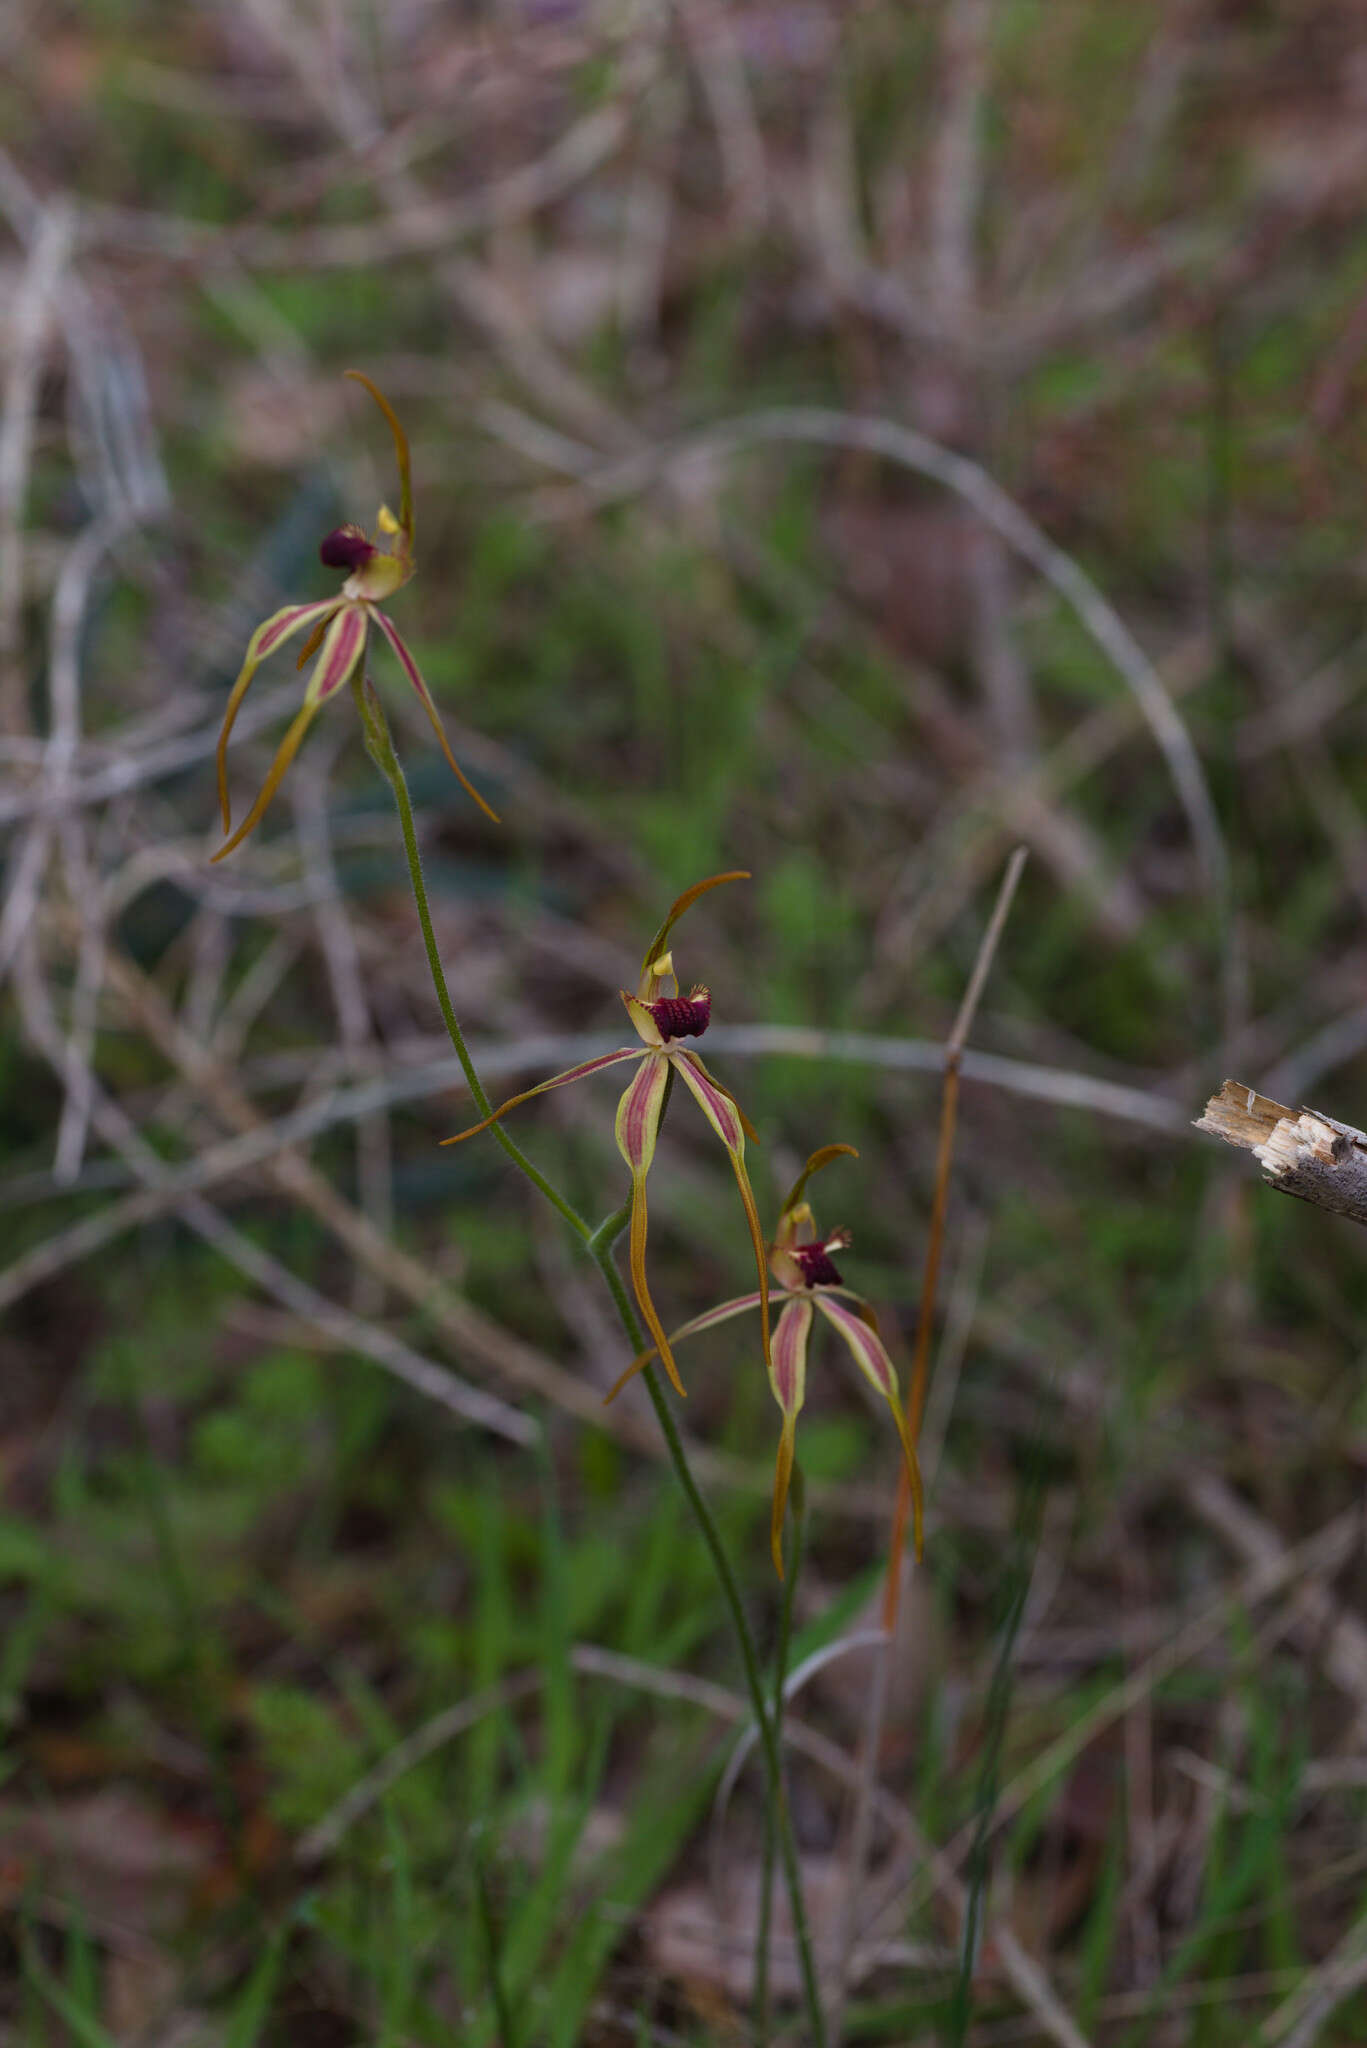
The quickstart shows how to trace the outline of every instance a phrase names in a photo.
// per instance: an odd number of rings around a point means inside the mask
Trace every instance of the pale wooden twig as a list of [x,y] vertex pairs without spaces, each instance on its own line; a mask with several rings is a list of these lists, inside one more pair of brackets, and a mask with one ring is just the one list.
[[1254,1153],[1270,1186],[1367,1227],[1367,1134],[1322,1112],[1292,1108],[1264,1096],[1246,1084],[1226,1079],[1194,1127]]
[[[296,1149],[275,1153],[267,1168],[278,1189],[311,1211],[351,1253],[437,1326],[458,1348],[515,1383],[600,1426],[603,1411],[598,1395],[574,1376],[480,1312],[416,1258],[385,1236]],[[253,1102],[207,1050],[189,1040],[157,987],[126,954],[111,951],[108,963],[110,987],[125,1004],[131,1017],[223,1122],[243,1135],[255,1132],[265,1121]]]
[[[534,1422],[483,1389],[471,1386],[385,1330],[335,1305],[246,1236],[200,1195],[190,1194],[176,1205],[180,1220],[294,1313],[327,1332],[342,1346],[368,1356],[420,1392],[468,1420],[522,1445],[535,1441],[539,1430]],[[69,1079],[75,1058],[52,1013],[31,933],[21,948],[16,976],[25,1030],[59,1078]],[[119,1106],[92,1081],[90,1104],[91,1121],[149,1187],[158,1190],[170,1169],[140,1135]]]
[[[465,1085],[457,1061],[447,1053],[405,1067],[403,1043],[389,1047],[395,1070],[375,1081],[335,1087],[326,1095],[211,1148],[177,1169],[160,1188],[130,1194],[31,1248],[0,1274],[0,1310],[10,1306],[30,1289],[169,1208],[188,1192],[206,1190],[334,1127],[376,1111],[458,1093]],[[961,1077],[1025,1096],[1107,1115],[1165,1135],[1178,1136],[1188,1127],[1179,1107],[1164,1098],[1091,1077],[969,1051],[962,1060]],[[713,1027],[709,1042],[732,1055],[771,1055],[864,1063],[896,1071],[943,1072],[944,1047],[932,1041],[884,1039],[857,1033],[831,1033],[786,1026]],[[220,1016],[212,1054],[224,1071],[236,1067],[236,1049],[259,1007],[297,957],[298,941],[282,933],[255,963]],[[605,1036],[556,1038],[539,1035],[509,1046],[472,1047],[486,1079],[511,1078],[547,1065],[572,1063],[610,1051],[615,1041]],[[309,1070],[331,1079],[346,1063],[341,1053],[310,1050],[300,1056],[278,1055],[249,1069],[262,1086],[288,1082]]]
[[734,22],[726,6],[714,0],[675,0],[716,133],[730,207],[739,223],[748,230],[761,226],[768,210],[768,182],[766,154]]
[[43,349],[72,242],[74,218],[69,207],[57,202],[42,211],[11,311],[10,351],[0,408],[0,729],[19,733],[27,727],[26,682],[21,656],[20,631],[23,572],[22,511],[27,486]]

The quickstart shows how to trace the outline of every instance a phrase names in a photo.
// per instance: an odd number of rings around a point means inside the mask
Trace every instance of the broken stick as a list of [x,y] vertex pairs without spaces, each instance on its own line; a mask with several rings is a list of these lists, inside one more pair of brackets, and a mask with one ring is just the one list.
[[1234,1080],[1225,1080],[1219,1093],[1211,1098],[1195,1127],[1238,1147],[1252,1151],[1270,1184],[1279,1190],[1367,1226],[1367,1133],[1314,1110],[1289,1108]]

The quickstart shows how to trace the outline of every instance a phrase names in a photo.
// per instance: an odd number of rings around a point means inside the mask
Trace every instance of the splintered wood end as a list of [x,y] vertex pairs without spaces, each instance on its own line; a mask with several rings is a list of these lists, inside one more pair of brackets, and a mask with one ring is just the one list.
[[1255,1151],[1270,1141],[1278,1124],[1288,1120],[1295,1121],[1297,1113],[1289,1107],[1260,1094],[1254,1088],[1227,1078],[1218,1093],[1210,1098],[1203,1115],[1194,1126],[1241,1148]]
[[1279,1190],[1367,1225],[1367,1134],[1322,1113],[1287,1107],[1238,1082],[1226,1079],[1219,1093],[1211,1098],[1195,1127],[1254,1154],[1271,1184]]

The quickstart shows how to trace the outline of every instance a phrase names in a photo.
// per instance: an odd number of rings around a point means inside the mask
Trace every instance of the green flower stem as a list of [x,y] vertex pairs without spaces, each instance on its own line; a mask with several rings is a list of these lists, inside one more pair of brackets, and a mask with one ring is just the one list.
[[[790,1485],[792,1530],[774,1660],[772,1717],[776,1747],[782,1755],[782,1721],[796,1586],[803,1561],[805,1542],[805,1486],[800,1465],[794,1463]],[[755,1954],[753,2001],[757,2048],[767,2048],[769,2037],[769,1962],[775,1835],[772,1803],[765,1804],[760,1887]]]
[[[671,1406],[652,1362],[641,1373],[675,1472],[711,1556],[741,1652],[747,1688],[762,1747],[767,1782],[766,1831],[777,1831],[814,2048],[825,2048],[826,2035],[800,1873],[783,1778],[778,1724],[792,1610],[792,1591],[801,1557],[796,1541],[785,1590],[780,1625],[780,1658],[774,1711],[767,1702],[756,1648],[737,1581],[712,1513],[693,1476]],[[587,1244],[611,1291],[626,1334],[637,1352],[645,1348],[643,1334],[612,1256],[612,1245],[630,1219],[630,1201],[594,1229]]]
[[[450,997],[432,924],[409,792],[379,699],[357,674],[352,683],[369,753],[392,790],[399,814],[413,895],[419,916],[430,971],[445,1027],[481,1116],[489,1117],[493,1108],[473,1065]],[[490,1127],[505,1153],[582,1239],[589,1240],[589,1226],[532,1163],[498,1123]]]
[[[776,1727],[765,1694],[758,1657],[737,1581],[710,1510],[695,1481],[673,1414],[652,1364],[642,1374],[677,1478],[711,1557],[736,1636],[765,1763],[769,1806],[776,1830],[795,1933],[814,2048],[825,2048],[826,2035],[796,1850],[784,1789]],[[369,753],[392,790],[399,815],[410,878],[432,979],[446,1029],[480,1113],[489,1117],[491,1105],[470,1056],[450,998],[432,923],[408,789],[378,696],[358,674],[352,685]],[[496,1123],[490,1127],[507,1155],[581,1239],[601,1272],[634,1353],[645,1349],[643,1334],[612,1255],[613,1247],[630,1219],[630,1199],[593,1229]]]

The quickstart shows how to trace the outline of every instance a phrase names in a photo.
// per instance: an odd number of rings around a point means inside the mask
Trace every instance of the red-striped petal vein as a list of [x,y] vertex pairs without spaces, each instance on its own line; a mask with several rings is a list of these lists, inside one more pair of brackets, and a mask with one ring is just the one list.
[[676,1057],[679,1074],[695,1096],[716,1133],[728,1150],[743,1156],[745,1137],[737,1107],[721,1089],[704,1067],[698,1055],[681,1048]]
[[916,1551],[919,1560],[923,1549],[924,1500],[919,1465],[899,1393],[897,1375],[891,1359],[878,1334],[856,1312],[823,1290],[815,1293],[811,1299],[844,1340],[861,1372],[876,1391],[888,1402],[900,1439],[912,1494]]
[[628,1060],[642,1057],[641,1048],[625,1048],[589,1060],[508,1099],[478,1124],[439,1142],[445,1145],[458,1143],[485,1130],[518,1105],[544,1092],[569,1084],[600,1070]]
[[813,1316],[811,1300],[793,1298],[785,1307],[774,1330],[769,1376],[771,1387],[784,1417],[777,1457],[771,1524],[771,1551],[778,1576],[783,1577],[782,1529],[793,1464],[797,1418],[804,1401],[808,1342]]
[[217,782],[225,834],[231,830],[231,812],[226,783],[226,748],[240,705],[260,663],[296,632],[311,621],[321,620],[337,611],[339,600],[333,598],[319,602],[284,607],[269,617],[256,628],[249,641],[242,666],[230,694],[217,746]]
[[788,1301],[777,1321],[773,1335],[770,1383],[775,1399],[785,1416],[796,1416],[804,1403],[807,1349],[813,1317],[812,1300],[795,1298]]
[[384,635],[426,711],[450,767],[462,786],[480,808],[495,822],[500,822],[498,816],[461,770],[451,750],[437,707],[413,657],[392,621],[377,609],[372,609],[372,616]]
[[669,1062],[663,1054],[649,1051],[642,1056],[640,1070],[619,1101],[615,1127],[618,1146],[632,1174],[632,1199],[629,1241],[629,1262],[636,1299],[651,1338],[674,1387],[682,1395],[684,1390],[666,1333],[650,1296],[645,1263],[648,1213],[646,1187],[669,1077]]
[[347,603],[341,609],[327,631],[307,688],[305,702],[314,706],[324,702],[348,681],[364,651],[368,620],[366,609],[358,604]]
[[257,630],[248,648],[248,657],[260,662],[265,659],[305,624],[323,619],[339,608],[339,600],[335,597],[323,601],[287,606],[266,620]]

